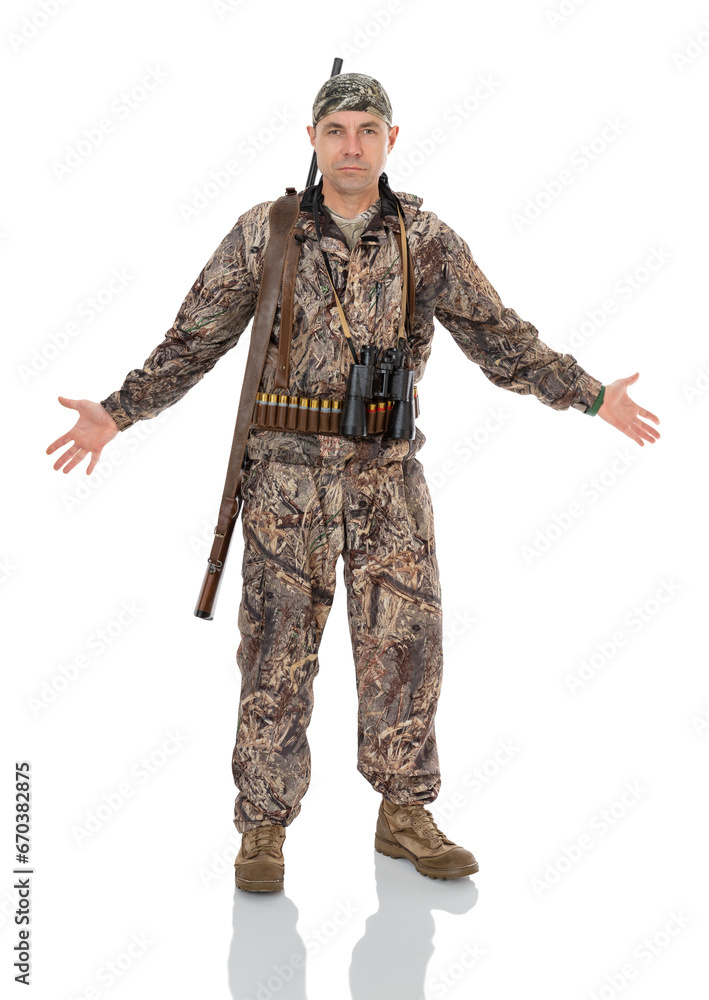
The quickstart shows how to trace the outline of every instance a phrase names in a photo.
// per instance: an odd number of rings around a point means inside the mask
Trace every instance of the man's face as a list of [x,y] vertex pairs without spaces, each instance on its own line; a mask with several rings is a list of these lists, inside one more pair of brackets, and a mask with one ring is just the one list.
[[338,111],[327,115],[318,122],[316,127],[307,126],[311,143],[316,150],[318,166],[323,176],[334,188],[343,193],[355,193],[365,190],[377,181],[385,166],[388,153],[393,147],[399,128],[395,126],[389,127],[386,122],[371,113],[359,111]]

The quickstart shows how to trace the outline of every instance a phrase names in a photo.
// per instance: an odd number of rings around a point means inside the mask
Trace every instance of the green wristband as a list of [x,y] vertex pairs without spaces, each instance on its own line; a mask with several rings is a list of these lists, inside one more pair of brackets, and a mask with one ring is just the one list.
[[595,415],[602,404],[604,397],[605,386],[602,386],[600,391],[596,399],[593,404],[586,412],[587,414],[592,416]]

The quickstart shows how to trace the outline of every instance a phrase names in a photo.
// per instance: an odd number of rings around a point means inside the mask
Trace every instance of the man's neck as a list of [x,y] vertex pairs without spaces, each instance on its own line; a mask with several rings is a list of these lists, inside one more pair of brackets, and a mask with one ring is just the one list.
[[348,193],[344,193],[337,190],[323,176],[323,184],[322,191],[324,203],[335,212],[344,218],[350,219],[355,217],[363,212],[376,202],[379,197],[379,177],[376,182],[364,191]]

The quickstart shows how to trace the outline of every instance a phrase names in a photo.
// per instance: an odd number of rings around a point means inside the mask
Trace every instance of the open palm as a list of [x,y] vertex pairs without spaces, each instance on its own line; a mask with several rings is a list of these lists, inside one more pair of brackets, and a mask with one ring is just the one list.
[[57,460],[52,467],[57,471],[63,467],[63,472],[67,473],[83,460],[88,453],[92,455],[85,473],[90,475],[99,461],[103,447],[119,433],[118,426],[104,407],[99,403],[84,399],[76,400],[61,396],[57,399],[64,406],[78,411],[79,417],[72,429],[51,443],[45,451],[50,454],[70,442],[74,443]]
[[634,375],[624,378],[618,379],[606,386],[603,401],[598,411],[598,415],[635,441],[642,447],[645,441],[653,443],[660,438],[660,433],[641,418],[652,420],[659,425],[659,418],[652,412],[640,406],[629,397],[627,390],[628,386],[636,382],[639,376],[638,371]]

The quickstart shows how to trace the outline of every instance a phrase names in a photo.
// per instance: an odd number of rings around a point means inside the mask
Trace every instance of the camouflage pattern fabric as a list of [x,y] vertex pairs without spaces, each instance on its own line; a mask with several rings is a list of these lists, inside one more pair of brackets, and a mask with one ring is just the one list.
[[[435,318],[449,331],[462,351],[496,385],[519,394],[530,394],[554,409],[590,410],[603,385],[567,354],[560,354],[540,340],[537,329],[504,304],[473,258],[466,242],[432,212],[422,211],[420,196],[396,191],[402,207],[415,274],[416,298],[412,340],[406,344],[408,363],[415,371],[415,382],[421,382],[432,345]],[[141,368],[128,373],[121,388],[101,402],[122,430],[173,405],[214,366],[220,357],[237,344],[254,313],[268,235],[268,214],[272,202],[262,202],[241,215],[194,282],[165,338],[150,354]],[[381,206],[352,250],[327,211],[321,216],[322,247],[326,252],[357,352],[365,343],[374,342],[383,348],[396,346],[401,303],[401,263],[395,236],[400,224],[385,175],[380,176]],[[343,399],[351,358],[316,238],[311,205],[315,186],[302,193],[299,221],[305,236],[296,278],[289,395]],[[281,311],[278,305],[259,390],[274,393]]]
[[326,115],[339,111],[359,111],[373,114],[382,119],[391,127],[392,121],[392,110],[390,101],[381,83],[369,75],[358,73],[344,73],[330,78],[322,85],[317,94],[312,109],[312,123],[314,127]]
[[[288,825],[297,814],[310,778],[310,758],[305,732],[311,717],[320,638],[333,598],[336,559],[343,557],[359,705],[357,767],[373,787],[395,802],[432,801],[438,794],[440,779],[433,721],[441,682],[441,606],[431,501],[417,453],[425,439],[418,427],[415,442],[396,441],[381,434],[358,438],[251,428],[248,436],[242,519],[244,538],[243,589],[239,617],[241,637],[237,658],[242,677],[233,773],[239,790],[233,819],[240,833],[265,821]],[[431,350],[435,318],[449,331],[462,351],[494,384],[518,394],[530,394],[554,409],[590,410],[603,385],[580,366],[572,355],[558,353],[541,341],[534,326],[503,304],[462,238],[433,213],[421,210],[422,198],[399,191],[417,287],[412,334],[404,346],[419,384]],[[170,330],[140,368],[129,372],[121,388],[101,402],[122,430],[173,405],[237,343],[253,315],[262,273],[271,202],[260,203],[243,214],[224,238],[191,287]],[[401,302],[402,267],[395,236],[400,224],[386,174],[380,175],[380,206],[351,250],[328,211],[321,214],[321,246],[327,255],[357,352],[372,341],[382,349],[396,346]],[[314,230],[312,186],[302,193],[298,223],[305,237],[296,278],[289,395],[344,398],[351,358]],[[278,305],[259,389],[274,393],[281,312]]]
[[380,207],[380,198],[375,203],[366,210],[351,219],[345,217],[340,215],[324,203],[323,208],[331,215],[345,239],[348,247],[351,250],[361,235],[367,227],[371,219]]
[[377,436],[362,438],[301,434],[293,448],[290,434],[264,429],[252,433],[243,484],[243,590],[238,619],[241,641],[236,654],[242,680],[232,771],[238,790],[233,821],[239,833],[265,823],[289,825],[298,814],[312,774],[306,731],[313,711],[313,683],[319,669],[318,648],[334,597],[337,559],[342,556],[358,700],[357,769],[377,791],[400,803],[433,802],[441,787],[434,721],[442,677],[442,612],[432,506],[421,463],[415,456],[426,440],[420,429],[412,442]]

